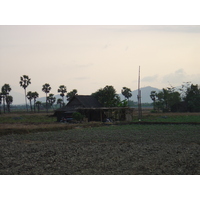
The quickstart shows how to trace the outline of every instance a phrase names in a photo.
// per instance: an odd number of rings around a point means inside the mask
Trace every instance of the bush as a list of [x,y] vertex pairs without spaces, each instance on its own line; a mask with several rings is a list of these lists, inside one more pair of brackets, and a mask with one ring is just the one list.
[[76,120],[76,121],[80,121],[83,120],[83,115],[81,113],[77,112],[75,112],[74,114],[73,112],[72,118]]

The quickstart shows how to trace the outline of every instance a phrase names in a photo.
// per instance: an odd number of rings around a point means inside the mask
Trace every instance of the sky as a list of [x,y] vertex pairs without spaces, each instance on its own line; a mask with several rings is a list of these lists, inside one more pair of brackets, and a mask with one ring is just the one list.
[[27,91],[37,91],[41,97],[45,95],[41,90],[43,84],[49,83],[52,88],[51,93],[57,94],[57,90],[60,85],[65,85],[68,92],[73,89],[77,89],[79,95],[88,95],[107,85],[112,85],[119,94],[123,86],[133,89],[137,89],[138,73],[139,65],[141,69],[141,87],[150,86],[161,89],[170,86],[179,86],[184,82],[190,81],[195,84],[200,84],[200,26],[150,25],[51,25],[13,25],[4,26],[0,25],[0,86],[8,82],[14,92],[25,93],[19,84],[20,76],[27,75],[31,78],[31,85],[28,86]]

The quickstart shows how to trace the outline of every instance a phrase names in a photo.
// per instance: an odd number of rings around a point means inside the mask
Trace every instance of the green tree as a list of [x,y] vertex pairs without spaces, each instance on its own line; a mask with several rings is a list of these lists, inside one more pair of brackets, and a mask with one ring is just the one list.
[[128,99],[132,96],[131,89],[126,87],[123,87],[121,91],[122,95],[126,98],[124,99],[130,100]]
[[39,95],[36,91],[32,93],[33,98],[34,102],[34,112],[36,111],[36,107],[35,109],[36,105],[35,107],[36,101],[36,100],[39,96]]
[[6,97],[7,109],[9,113],[10,111],[10,105],[11,105],[13,101],[13,97],[9,95],[7,96]]
[[[126,87],[123,87],[121,91],[122,95],[127,99],[128,103],[129,103],[129,98],[132,96],[131,89]],[[129,105],[129,104],[128,104],[128,105]]]
[[40,106],[41,108],[42,102],[41,101],[37,101],[35,104],[38,110],[39,113],[40,110]]
[[174,87],[168,87],[167,89],[163,88],[162,91],[161,91],[157,93],[154,91],[152,91],[150,96],[154,102],[154,109],[158,108],[157,109],[158,111],[161,110],[164,112],[174,111],[178,111],[178,105],[179,105],[181,101],[180,94],[177,90],[176,92]]
[[190,112],[199,112],[200,110],[200,89],[198,85],[191,84],[187,89],[185,93],[185,97],[183,98],[186,103],[187,107],[187,110]]
[[70,101],[76,94],[77,96],[77,91],[78,90],[74,89],[70,92],[68,92],[67,96],[66,94],[67,100],[68,101]]
[[27,99],[29,100],[30,104],[31,112],[32,110],[32,104],[33,94],[30,90],[28,93],[27,91]]
[[46,111],[48,112],[47,98],[47,94],[50,92],[51,88],[49,84],[47,83],[45,83],[42,87],[42,91],[46,93]]
[[108,85],[103,88],[104,89],[100,89],[96,92],[91,94],[104,106],[107,107],[113,107],[118,106],[120,102],[120,98],[116,93],[116,91],[113,86],[108,86]]
[[118,105],[118,107],[127,107],[128,106],[128,102],[125,98],[125,100],[122,100]]
[[49,94],[48,98],[47,96],[47,101],[50,106],[53,107],[53,103],[54,104],[56,100],[56,96],[55,98],[54,94]]
[[61,108],[63,104],[63,101],[60,97],[58,100],[57,98],[57,105],[58,103],[60,105],[60,109]]
[[28,77],[30,76],[24,75],[20,77],[20,82],[19,82],[21,87],[23,87],[25,92],[25,98],[26,108],[28,113],[27,97],[26,99],[26,95],[27,96],[26,92],[26,88],[27,88],[30,83],[31,85],[31,79]]
[[154,111],[156,107],[155,103],[156,105],[156,98],[157,94],[156,91],[151,91],[150,98],[152,99],[153,103],[153,107]]
[[1,94],[3,98],[3,102],[4,112],[4,114],[6,109],[5,106],[6,98],[9,94],[9,93],[11,90],[11,88],[9,84],[4,84],[1,89]]
[[63,107],[64,105],[64,97],[66,92],[67,94],[67,91],[66,86],[62,85],[60,85],[58,91],[59,92],[61,97],[62,97],[63,103]]

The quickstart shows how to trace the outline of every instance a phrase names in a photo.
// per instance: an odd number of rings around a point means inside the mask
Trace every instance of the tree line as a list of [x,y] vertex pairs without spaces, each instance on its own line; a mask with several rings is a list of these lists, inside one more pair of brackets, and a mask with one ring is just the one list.
[[[30,111],[33,112],[33,111],[36,112],[36,108],[38,112],[39,112],[42,105],[42,102],[36,100],[40,97],[39,96],[38,92],[34,91],[35,92],[29,91],[27,93],[27,89],[30,84],[31,84],[31,80],[28,75],[24,75],[20,77],[20,83],[19,81],[20,86],[24,89],[25,99],[25,103],[27,112],[29,111],[28,109],[28,105],[27,100],[29,101],[30,107]],[[11,88],[9,84],[4,84],[1,89],[0,97],[0,114],[2,111],[2,107],[1,105],[3,105],[3,112],[5,113],[7,112],[5,111],[10,112],[10,105],[11,105],[13,101],[13,97],[10,95],[9,94],[12,89]],[[48,112],[48,109],[52,107],[53,109],[53,105],[56,101],[56,98],[53,93],[50,93],[51,89],[51,88],[50,84],[46,83],[43,85],[42,86],[42,90],[46,95],[46,103],[45,107],[47,112]],[[77,94],[77,90],[75,89],[74,88],[71,92],[67,92],[66,86],[62,85],[60,85],[58,89],[58,92],[62,98],[57,99],[57,104],[61,105],[59,106],[61,107],[65,105],[64,100],[65,93],[67,93],[68,94],[66,96],[68,101],[75,95]]]
[[158,111],[169,112],[200,112],[200,89],[198,85],[197,84],[195,85],[190,82],[186,82],[182,84],[181,88],[177,88],[172,86],[165,88],[163,88],[161,92],[151,91],[151,92],[150,96],[153,102],[154,110],[154,112],[160,112]]
[[[102,89],[99,89],[99,90],[92,94],[103,106],[107,107],[124,106],[128,106],[128,102],[130,97],[132,96],[131,92],[131,88],[123,87],[121,91],[125,98],[125,100],[121,101],[119,96],[113,86],[106,86]],[[40,97],[39,96],[38,92],[34,91],[27,91],[28,86],[31,84],[31,77],[30,79],[28,75],[24,75],[20,77],[19,85],[24,89],[25,102],[27,113],[29,110],[27,101],[29,101],[30,106],[30,111],[33,112],[40,111],[42,104],[42,102],[36,100]],[[3,112],[10,112],[10,106],[13,101],[13,97],[8,93],[12,90],[9,84],[4,84],[1,89],[0,98],[0,114],[1,112],[1,105],[3,105]],[[77,88],[72,90],[73,91],[67,92],[67,89],[65,85],[60,85],[57,91],[60,93],[61,98],[57,99],[57,104],[60,105],[60,108],[64,106],[65,105],[64,98],[65,96],[67,101],[70,101],[74,96],[78,94]],[[51,89],[52,89],[49,83],[45,83],[42,87],[42,91],[46,94],[46,99],[45,108],[47,113],[49,109],[49,108],[53,108],[53,104],[56,102],[56,98],[53,93],[50,93]]]

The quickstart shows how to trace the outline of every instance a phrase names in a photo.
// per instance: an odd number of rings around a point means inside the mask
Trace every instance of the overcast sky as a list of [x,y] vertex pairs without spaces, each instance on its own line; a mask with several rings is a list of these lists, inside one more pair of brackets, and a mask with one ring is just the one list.
[[29,26],[0,26],[0,66],[1,74],[0,85],[6,83],[10,84],[13,91],[23,93],[23,89],[19,85],[20,76],[27,75],[31,78],[32,83],[26,90],[37,91],[42,97],[44,94],[41,90],[43,84],[48,83],[52,86],[51,92],[56,94],[59,86],[63,84],[67,86],[67,90],[77,89],[79,94],[90,94],[107,85],[113,85],[117,92],[120,92],[122,87],[126,86],[133,90],[137,89],[138,67],[141,66],[141,87],[150,86],[159,88],[168,87],[169,85],[178,86],[185,82],[190,81],[196,84],[200,84],[200,26],[140,26],[134,25],[124,26],[103,26],[93,25],[73,26],[69,25],[61,26]]

